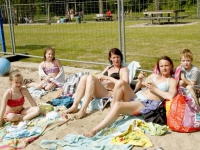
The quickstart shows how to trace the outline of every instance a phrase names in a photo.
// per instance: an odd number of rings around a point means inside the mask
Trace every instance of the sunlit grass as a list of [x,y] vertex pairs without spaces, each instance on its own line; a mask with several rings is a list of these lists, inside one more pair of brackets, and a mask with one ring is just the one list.
[[[108,63],[107,57],[109,49],[119,46],[118,37],[118,21],[106,22],[92,22],[94,21],[81,24],[70,23],[62,24],[54,24],[48,25],[44,24],[26,25],[26,24],[14,26],[16,49],[18,53],[26,52],[31,55],[43,56],[44,47],[51,46],[56,49],[56,57],[62,59],[77,60],[95,62]],[[127,21],[125,22],[126,62],[129,63],[134,60],[140,62],[142,68],[148,69],[152,69],[158,57],[165,55],[170,56],[174,60],[176,67],[179,63],[179,52],[185,48],[191,49],[194,54],[194,64],[200,67],[198,59],[200,55],[199,53],[200,45],[199,38],[200,40],[199,23],[191,25],[177,26],[167,26],[155,27],[151,26],[145,27],[136,27],[135,25],[144,23],[144,21],[137,20],[135,21]],[[87,68],[100,69],[104,68],[106,66],[96,65],[92,65],[81,63],[68,62],[62,61],[63,66],[64,65]],[[5,24],[4,29],[6,41],[7,52],[11,52],[10,36],[9,31],[9,26]],[[20,61],[40,62],[43,60],[39,58],[27,58]],[[187,21],[192,22],[188,19],[183,21]],[[193,22],[199,20],[192,20]],[[145,22],[149,24],[149,21]]]

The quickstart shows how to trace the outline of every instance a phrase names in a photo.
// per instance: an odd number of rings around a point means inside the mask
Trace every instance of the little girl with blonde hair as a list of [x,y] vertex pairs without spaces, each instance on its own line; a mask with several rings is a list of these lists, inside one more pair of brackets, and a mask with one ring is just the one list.
[[[11,73],[9,77],[9,82],[11,86],[11,88],[7,89],[3,96],[1,103],[0,114],[0,126],[2,126],[4,117],[5,117],[7,121],[15,122],[16,121],[22,121],[26,122],[39,115],[40,113],[40,109],[37,105],[36,103],[31,96],[27,88],[23,87],[22,88],[23,82],[23,78],[20,72],[16,71],[15,71]],[[26,108],[24,108],[25,98],[25,97],[28,99],[32,107]]]

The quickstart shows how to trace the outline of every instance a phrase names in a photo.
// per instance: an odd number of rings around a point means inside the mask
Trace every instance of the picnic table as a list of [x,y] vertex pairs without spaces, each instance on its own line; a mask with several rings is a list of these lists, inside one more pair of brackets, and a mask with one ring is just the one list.
[[[174,13],[174,20],[175,18],[174,22],[177,23],[178,23],[178,19],[182,18],[186,18],[187,16],[188,15],[180,16],[179,17],[179,12],[185,12],[185,10],[159,10],[157,11],[144,11],[143,14],[147,17],[139,18],[142,20],[151,20],[151,24],[155,23],[154,22],[154,20],[158,20],[158,24],[160,24],[160,20],[167,20],[169,24],[170,22],[170,21],[173,17],[169,15]],[[164,16],[164,14],[167,14],[167,16]]]
[[96,21],[113,21],[113,20],[112,16],[108,16],[104,14],[96,14],[96,16],[92,18]]

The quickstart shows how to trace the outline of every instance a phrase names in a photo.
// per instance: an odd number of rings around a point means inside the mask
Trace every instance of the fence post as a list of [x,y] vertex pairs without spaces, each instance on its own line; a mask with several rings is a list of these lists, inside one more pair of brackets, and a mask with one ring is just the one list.
[[12,14],[11,9],[10,0],[6,0],[6,4],[7,12],[8,20],[10,32],[11,43],[12,49],[12,54],[15,55],[16,51],[15,43],[14,30],[13,25]]
[[5,54],[6,50],[5,39],[4,35],[3,24],[2,14],[1,9],[0,7],[0,37],[2,48],[2,52],[4,52]]
[[122,50],[122,46],[121,33],[121,13],[120,0],[117,0],[117,4],[118,8],[117,14],[118,18],[117,16],[118,20],[118,37],[119,45],[119,49]]
[[124,63],[126,63],[126,54],[125,39],[125,25],[124,10],[124,0],[121,0],[121,11],[122,15],[121,13],[122,17],[122,27],[121,25],[122,31],[122,50],[124,57]]

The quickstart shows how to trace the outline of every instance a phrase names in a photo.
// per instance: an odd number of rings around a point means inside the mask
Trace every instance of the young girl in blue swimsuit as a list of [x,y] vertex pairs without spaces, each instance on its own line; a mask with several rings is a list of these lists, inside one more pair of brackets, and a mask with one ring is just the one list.
[[[9,77],[9,80],[11,87],[10,89],[7,89],[3,96],[1,103],[0,116],[0,126],[2,126],[3,120],[4,116],[5,117],[7,121],[11,121],[13,122],[17,121],[21,121],[21,120],[26,122],[40,114],[40,109],[32,98],[27,89],[27,88],[22,87],[23,82],[23,78],[21,74],[19,72],[15,71],[16,72],[11,73]],[[25,97],[28,99],[32,107],[26,108],[24,108]]]
[[65,81],[65,77],[64,73],[63,68],[59,60],[57,59],[55,59],[55,51],[53,48],[49,47],[45,49],[44,54],[44,60],[39,66],[39,72],[40,80],[41,80],[39,83],[33,82],[26,85],[27,87],[31,87],[32,86],[39,90],[43,88],[43,89],[48,90],[50,90],[57,87],[62,87]]

